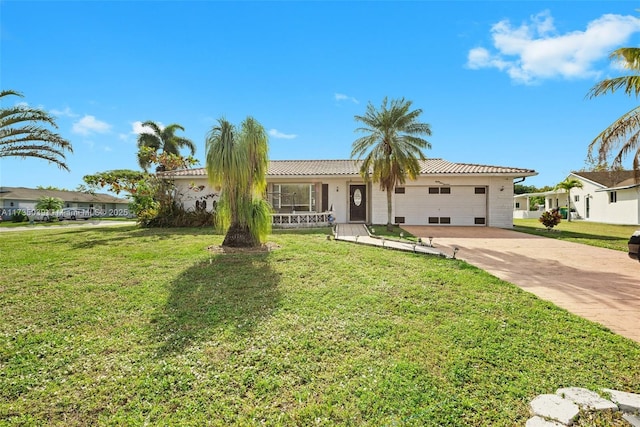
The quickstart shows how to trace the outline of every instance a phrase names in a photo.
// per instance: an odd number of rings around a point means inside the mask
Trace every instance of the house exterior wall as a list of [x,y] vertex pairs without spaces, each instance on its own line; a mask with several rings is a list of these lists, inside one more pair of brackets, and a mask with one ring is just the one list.
[[187,179],[175,179],[174,183],[176,187],[176,198],[185,210],[190,211],[196,209],[196,203],[199,205],[204,202],[206,211],[212,211],[215,205],[219,201],[220,195],[220,191],[210,187],[206,177],[190,177]]
[[[404,217],[404,225],[429,225],[429,217],[450,218],[450,226],[488,226],[506,228],[513,227],[513,177],[483,176],[475,176],[438,176],[420,177],[414,181],[407,181],[404,186],[406,194],[392,194],[392,223],[399,217]],[[315,184],[316,212],[321,212],[322,188],[325,183],[328,190],[327,198],[328,206],[332,211],[337,223],[350,223],[350,185],[365,185],[364,180],[354,176],[341,177],[277,177],[268,179],[269,186],[268,193],[274,184]],[[206,177],[200,176],[180,177],[174,181],[178,191],[178,199],[186,210],[195,209],[196,202],[207,201],[207,210],[211,210],[213,206],[211,202],[219,200],[219,192],[209,187]],[[385,224],[387,220],[387,204],[386,193],[380,189],[378,184],[366,182],[366,196],[367,216],[365,222],[372,224]],[[429,187],[451,187],[451,194],[429,194]],[[478,195],[475,188],[482,188],[484,193]],[[484,222],[475,222],[480,218]]]
[[[479,225],[506,228],[513,228],[513,222],[512,206],[513,200],[513,178],[506,178],[487,176],[459,177],[448,176],[446,177],[420,177],[414,181],[407,181],[404,186],[405,194],[392,194],[392,223],[398,217],[404,217],[405,225],[429,225],[429,217],[450,218],[450,225],[467,226]],[[380,190],[378,184],[371,184],[371,210],[369,222],[376,224],[387,224],[387,206],[386,193]],[[428,189],[432,187],[436,188],[451,187],[451,194],[430,194]],[[475,194],[476,187],[485,189],[485,194]],[[484,218],[484,224],[476,224],[475,218]]]
[[[610,202],[610,191],[603,191],[603,187],[587,180],[580,180],[583,184],[583,188],[575,188],[571,190],[571,206],[575,209],[577,214],[580,219],[587,221],[616,224],[640,224],[640,190],[638,187],[619,190],[615,190],[616,194],[616,202]],[[566,201],[560,204],[562,206],[566,205]],[[575,201],[577,195],[579,200]]]
[[[336,222],[348,222],[349,181],[344,178],[331,178],[327,179],[305,178],[277,178],[268,180],[269,186],[276,184],[312,184],[316,185],[316,201],[317,211],[321,212],[322,188],[322,184],[328,184],[328,208],[332,207]],[[214,205],[213,202],[218,203],[220,196],[220,191],[213,189],[209,185],[206,177],[190,177],[187,179],[175,179],[175,184],[177,189],[178,199],[185,210],[192,210],[196,208],[196,202],[201,203],[206,200],[206,210],[211,211]]]

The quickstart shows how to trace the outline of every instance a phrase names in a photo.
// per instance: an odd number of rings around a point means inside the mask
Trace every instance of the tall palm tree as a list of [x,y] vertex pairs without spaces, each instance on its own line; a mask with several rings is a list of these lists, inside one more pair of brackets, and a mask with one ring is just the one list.
[[266,187],[266,176],[268,165],[268,136],[261,124],[251,117],[247,117],[238,129],[225,119],[219,119],[218,124],[211,129],[206,140],[206,167],[209,181],[212,186],[221,188],[221,196],[218,206],[218,223],[226,233],[222,246],[241,247],[253,247],[262,244],[271,230],[271,207],[263,198]]
[[[624,114],[605,129],[590,143],[588,151],[589,158],[593,159],[593,151],[597,151],[597,164],[605,164],[610,153],[621,147],[611,163],[615,167],[621,165],[625,157],[634,151],[633,158],[633,168],[636,175],[636,179],[640,179],[640,105]],[[633,95],[637,97],[640,93],[640,48],[620,48],[610,53],[610,60],[618,62],[631,72],[627,75],[603,80],[592,87],[586,96],[592,98],[622,89],[626,95]]]
[[571,210],[570,208],[571,204],[570,193],[571,189],[576,188],[583,188],[583,184],[580,180],[567,177],[565,180],[557,184],[554,189],[556,190],[560,189],[564,189],[567,193],[567,221],[570,222],[571,220]]
[[[138,137],[138,161],[140,166],[147,172],[151,162],[148,150],[142,150],[142,148],[148,148],[155,152],[179,155],[181,148],[188,148],[191,155],[194,155],[196,148],[194,143],[189,139],[177,136],[175,134],[177,130],[185,131],[180,124],[172,124],[163,128],[153,121],[146,121],[141,125],[150,129],[152,133],[142,132]],[[159,166],[157,171],[165,170],[163,167]]]
[[418,135],[431,135],[431,129],[429,124],[419,122],[418,118],[423,113],[421,109],[410,110],[412,102],[404,99],[388,101],[385,96],[379,111],[369,102],[364,116],[355,115],[355,120],[364,124],[355,131],[367,134],[359,138],[352,145],[351,157],[363,160],[360,170],[361,175],[367,180],[371,178],[374,183],[379,183],[381,190],[386,192],[387,204],[387,228],[392,230],[392,192],[397,184],[404,184],[407,178],[416,179],[420,171],[419,160],[425,160],[422,150],[431,148],[431,144]]
[[[69,171],[69,168],[66,163],[65,151],[73,152],[71,143],[59,135],[46,128],[47,125],[57,128],[54,118],[41,109],[21,105],[17,106],[0,108],[0,157],[32,157],[46,160],[55,164],[60,168]],[[11,90],[2,90],[0,94],[0,99],[10,95],[22,97],[21,93]]]

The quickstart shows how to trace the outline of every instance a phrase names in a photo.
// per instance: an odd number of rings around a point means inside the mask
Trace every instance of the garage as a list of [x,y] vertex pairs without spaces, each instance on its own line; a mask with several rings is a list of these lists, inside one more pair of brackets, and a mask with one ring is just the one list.
[[488,190],[486,186],[409,186],[396,188],[394,196],[395,220],[396,224],[421,225],[486,226],[487,224],[487,196]]

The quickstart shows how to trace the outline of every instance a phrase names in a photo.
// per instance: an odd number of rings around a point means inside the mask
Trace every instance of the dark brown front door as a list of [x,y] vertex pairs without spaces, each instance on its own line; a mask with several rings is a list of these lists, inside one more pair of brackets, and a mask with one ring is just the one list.
[[362,222],[366,221],[366,185],[350,185],[350,207],[349,211],[350,213],[349,220],[352,222]]

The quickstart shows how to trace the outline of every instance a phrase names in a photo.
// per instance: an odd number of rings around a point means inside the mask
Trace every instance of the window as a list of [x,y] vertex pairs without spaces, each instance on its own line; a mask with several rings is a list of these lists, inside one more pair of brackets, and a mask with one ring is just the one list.
[[487,222],[486,221],[484,217],[478,217],[474,218],[474,224],[479,225],[483,225]]
[[575,195],[574,198],[574,202],[579,202],[579,195]]
[[476,194],[486,194],[486,188],[484,187],[475,187],[474,192]]
[[449,187],[429,187],[429,191],[428,189],[429,194],[451,194],[451,188]]
[[278,212],[312,212],[317,210],[316,201],[315,184],[273,184],[272,192],[269,195],[269,200],[273,208]]
[[429,217],[428,219],[428,223],[431,224],[450,224],[451,222],[451,218],[449,217]]
[[395,194],[405,194],[405,188],[403,187],[396,187],[395,190]]
[[515,202],[515,208],[518,209],[520,208],[520,202]]
[[616,191],[612,191],[610,192],[609,193],[609,203],[616,203],[617,201],[617,193]]
[[405,217],[395,217],[395,223],[397,224],[401,224],[405,223]]

